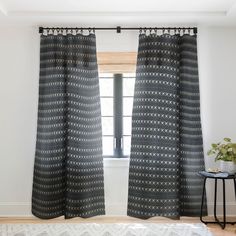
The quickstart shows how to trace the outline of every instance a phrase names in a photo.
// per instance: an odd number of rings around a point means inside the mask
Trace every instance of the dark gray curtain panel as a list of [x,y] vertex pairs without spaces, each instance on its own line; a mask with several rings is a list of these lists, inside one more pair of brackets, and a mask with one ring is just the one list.
[[64,35],[41,35],[40,63],[39,99],[38,110],[38,121],[36,149],[34,171],[32,201],[32,212],[35,216],[46,219],[57,217],[62,215],[66,218],[70,218],[78,216],[86,218],[92,216],[105,214],[104,205],[104,190],[102,148],[102,141],[101,118],[99,86],[96,53],[96,39],[94,34],[90,34],[86,36],[81,34],[74,35],[70,34]]
[[132,134],[129,178],[128,215],[140,218],[148,218],[154,216],[164,216],[172,218],[177,218],[180,216],[200,216],[202,185],[202,180],[197,174],[199,171],[204,169],[204,163],[200,114],[199,83],[198,73],[197,50],[196,36],[187,34],[181,36],[178,34],[174,35],[166,34],[159,36],[155,34],[148,35],[140,33],[134,98],[132,124]]

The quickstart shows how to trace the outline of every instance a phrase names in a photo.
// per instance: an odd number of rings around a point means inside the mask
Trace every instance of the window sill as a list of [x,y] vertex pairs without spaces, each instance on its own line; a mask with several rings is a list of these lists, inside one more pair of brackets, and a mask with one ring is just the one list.
[[129,160],[131,159],[127,158],[103,158],[104,168],[109,167],[116,168],[120,168],[120,167],[124,168],[128,168],[129,166]]

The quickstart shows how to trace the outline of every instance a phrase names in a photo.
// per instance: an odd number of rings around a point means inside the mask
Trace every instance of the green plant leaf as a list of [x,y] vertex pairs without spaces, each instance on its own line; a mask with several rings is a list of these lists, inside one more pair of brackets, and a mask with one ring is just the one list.
[[207,155],[209,155],[209,156],[213,154],[212,151],[213,150],[208,150]]
[[224,138],[224,142],[215,143],[211,144],[211,148],[207,153],[207,155],[216,157],[215,158],[215,161],[221,160],[226,161],[235,161],[236,163],[236,143],[232,143],[230,138]]
[[210,145],[213,147],[211,148],[216,148],[218,145],[214,143]]
[[233,152],[235,155],[236,153],[236,143],[232,143],[231,148],[232,146]]
[[228,151],[224,148],[222,148],[221,151],[222,154],[226,154],[227,152]]
[[231,139],[229,138],[224,138],[224,141],[227,142],[231,142]]

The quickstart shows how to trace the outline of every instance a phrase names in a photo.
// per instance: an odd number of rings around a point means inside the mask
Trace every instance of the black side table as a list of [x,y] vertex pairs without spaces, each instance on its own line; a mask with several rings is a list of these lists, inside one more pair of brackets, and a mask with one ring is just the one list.
[[[236,222],[227,222],[226,219],[226,211],[225,192],[225,180],[233,180],[235,193],[235,198],[236,196],[236,175],[228,175],[227,177],[223,177],[216,174],[209,174],[208,172],[200,171],[199,174],[200,175],[203,177],[204,177],[204,181],[202,195],[201,210],[200,221],[206,224],[210,223],[213,224],[219,224],[222,228],[223,229],[225,228],[226,224],[236,224]],[[205,189],[206,181],[208,178],[213,179],[215,179],[215,183],[214,200],[214,217],[215,221],[204,221],[203,219],[202,212],[204,201]],[[218,180],[222,180],[223,186],[223,222],[219,220],[216,214],[216,210],[217,194],[217,182]]]

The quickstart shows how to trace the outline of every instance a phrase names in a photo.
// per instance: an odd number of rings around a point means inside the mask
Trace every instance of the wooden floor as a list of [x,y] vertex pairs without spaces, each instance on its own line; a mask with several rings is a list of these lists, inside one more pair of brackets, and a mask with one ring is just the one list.
[[[154,217],[150,219],[146,220],[142,220],[130,217],[122,216],[101,216],[97,217],[93,217],[88,219],[76,218],[65,220],[62,217],[50,220],[42,220],[35,218],[24,218],[0,217],[0,224],[9,223],[33,223],[31,224],[38,223],[92,223],[137,223],[141,222],[146,223],[180,223],[198,223],[200,222],[199,218],[185,217],[181,217],[181,219],[179,220],[173,220],[162,217]],[[221,229],[219,225],[209,224],[208,227],[213,234],[215,236],[235,236],[236,234],[236,225],[227,225],[226,229],[224,230]],[[232,221],[236,221],[236,218],[231,218],[228,220]],[[211,218],[207,216],[207,220],[211,220]]]

